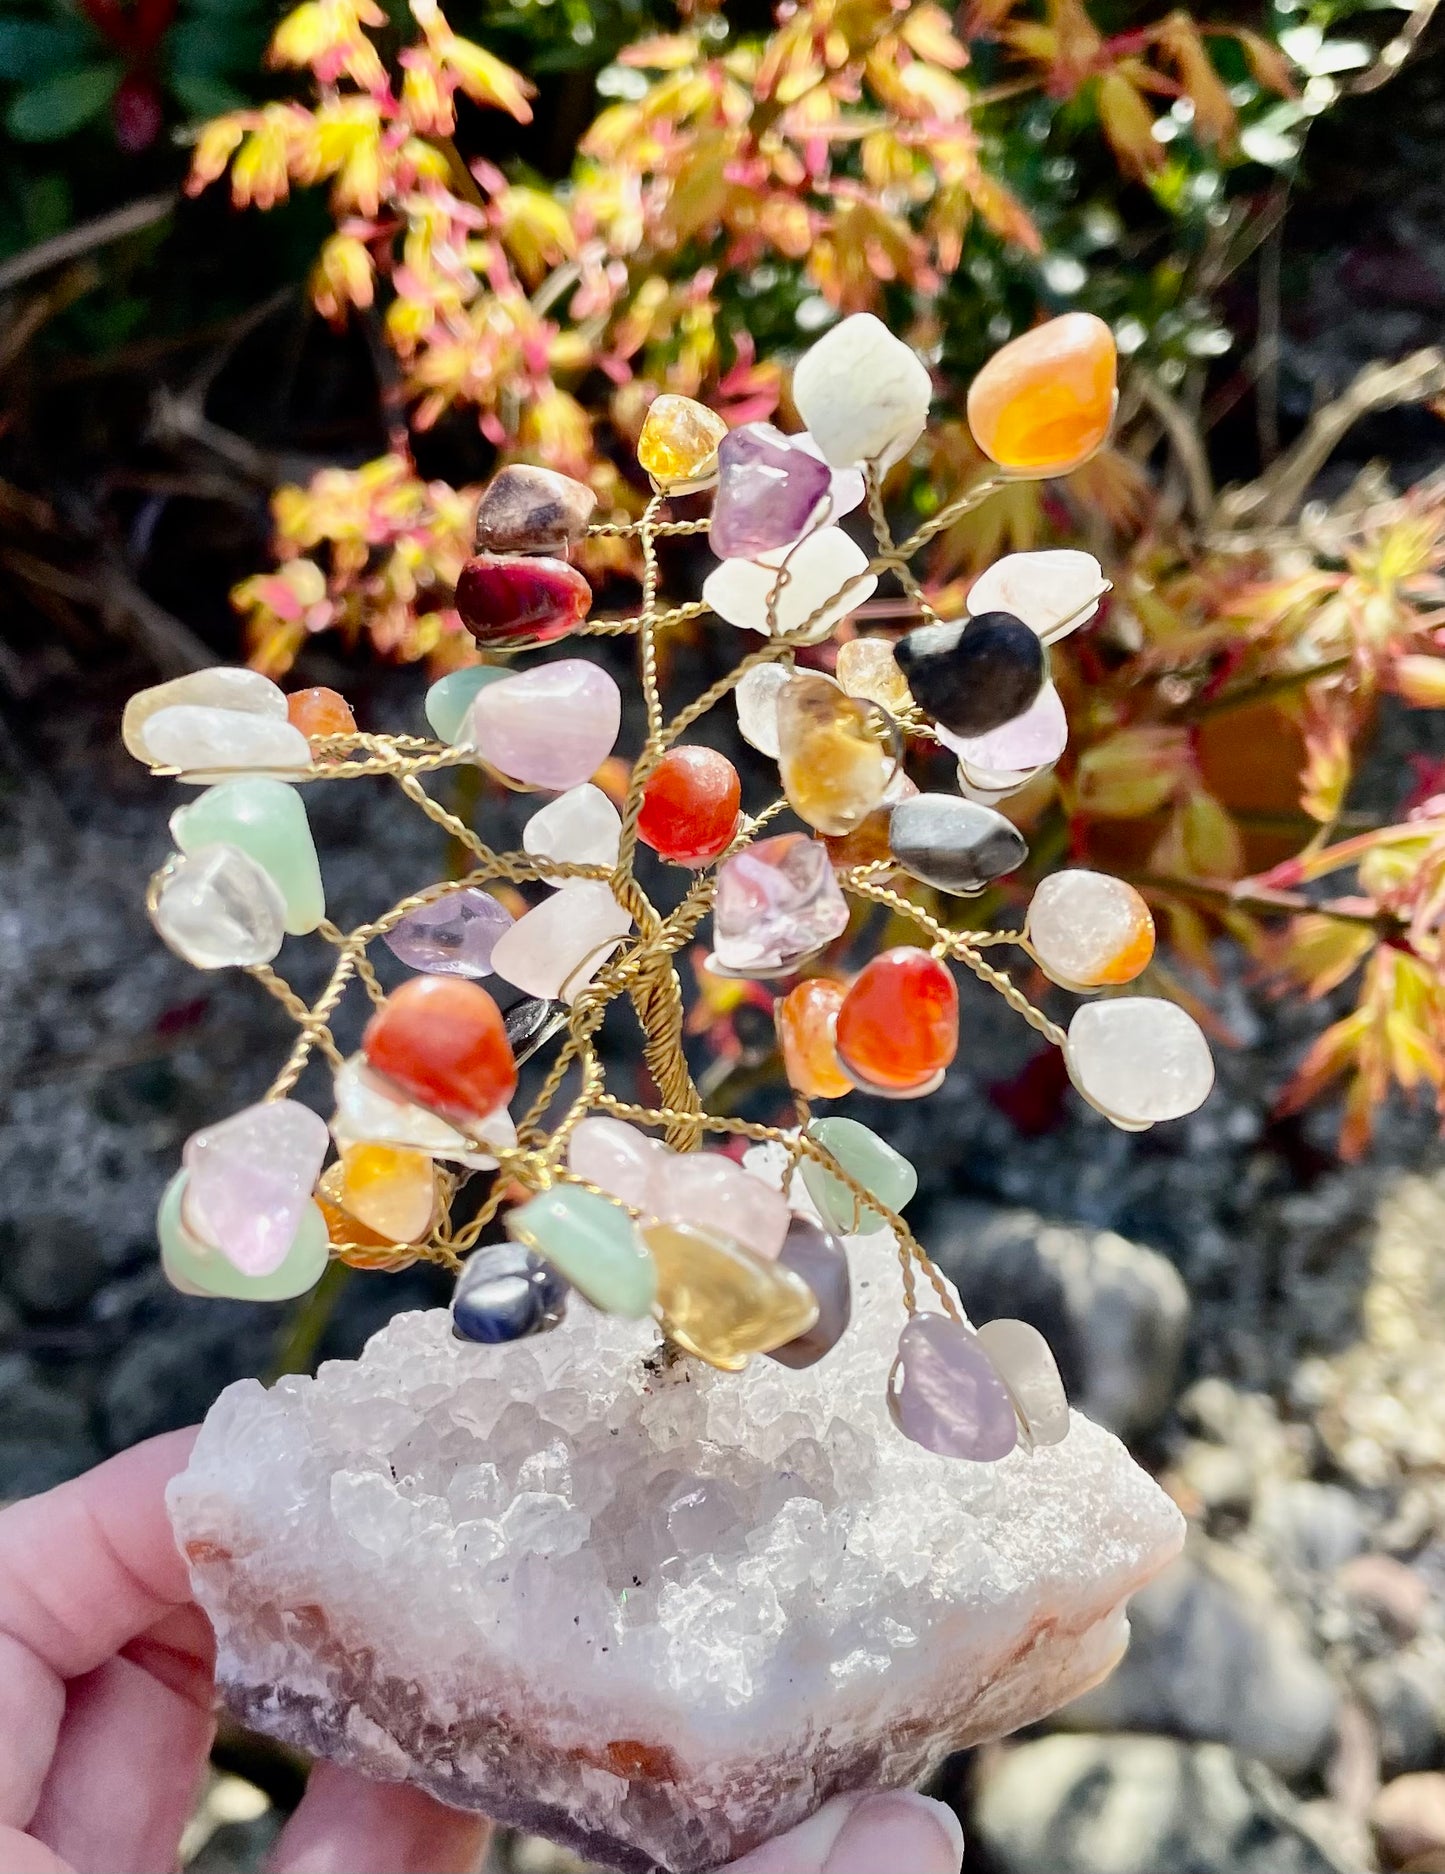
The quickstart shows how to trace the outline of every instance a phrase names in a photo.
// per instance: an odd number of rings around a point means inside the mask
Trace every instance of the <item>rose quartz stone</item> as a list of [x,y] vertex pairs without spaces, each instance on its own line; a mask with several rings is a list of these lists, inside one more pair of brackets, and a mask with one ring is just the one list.
[[593,1115],[581,1120],[568,1141],[568,1166],[574,1173],[636,1209],[652,1215],[656,1210],[656,1185],[668,1151],[662,1142],[621,1120],[604,1115]]
[[280,1267],[298,1231],[328,1149],[328,1128],[318,1114],[297,1102],[284,1099],[256,1104],[192,1135],[184,1147],[183,1162],[189,1174],[185,1202],[186,1227],[247,1275],[262,1276]]
[[569,658],[542,665],[485,687],[470,707],[468,739],[486,762],[513,780],[559,792],[578,786],[592,776],[614,748],[620,726],[621,694],[612,676],[586,659]]
[[711,1151],[670,1154],[654,1181],[656,1215],[663,1220],[721,1232],[761,1256],[774,1260],[783,1246],[790,1220],[790,1210],[780,1194],[724,1155]]

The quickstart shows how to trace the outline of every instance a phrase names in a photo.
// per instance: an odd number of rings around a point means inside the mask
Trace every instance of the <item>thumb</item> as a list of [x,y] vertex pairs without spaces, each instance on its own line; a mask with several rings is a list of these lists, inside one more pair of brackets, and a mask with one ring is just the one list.
[[722,1874],[959,1874],[963,1851],[963,1835],[957,1818],[947,1806],[909,1790],[856,1793],[834,1798],[796,1828],[751,1852]]

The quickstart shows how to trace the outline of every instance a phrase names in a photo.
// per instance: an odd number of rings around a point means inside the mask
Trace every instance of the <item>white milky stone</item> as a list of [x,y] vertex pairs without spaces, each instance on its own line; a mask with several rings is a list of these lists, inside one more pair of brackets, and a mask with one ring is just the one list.
[[1136,890],[1116,877],[1083,868],[1070,868],[1048,875],[1037,887],[1029,905],[1025,928],[1042,967],[1049,976],[1067,986],[1098,987],[1113,960],[1137,948],[1142,931],[1153,932],[1147,908]]
[[269,962],[278,954],[285,936],[286,902],[271,876],[244,851],[228,844],[211,844],[189,854],[171,856],[152,916],[157,931],[176,954],[197,968],[247,967]]
[[148,763],[159,760],[147,743],[146,724],[159,711],[179,705],[203,706],[259,715],[283,722],[287,720],[287,699],[276,683],[255,671],[233,665],[200,670],[138,692],[126,703],[120,731],[125,748],[137,760]]
[[994,774],[979,774],[960,761],[957,768],[957,781],[960,794],[965,798],[983,805],[994,806],[1018,793],[1044,769],[1038,768],[1000,775]]
[[871,313],[857,313],[841,321],[810,347],[795,367],[792,384],[793,403],[829,465],[840,468],[873,461],[883,471],[903,457],[923,433],[933,392],[929,373],[916,354]]
[[[355,1143],[378,1142],[414,1148],[437,1158],[483,1170],[496,1168],[496,1157],[470,1148],[462,1134],[434,1112],[398,1097],[366,1064],[360,1053],[346,1060],[334,1076],[335,1111],[329,1127],[339,1149]],[[503,1106],[476,1126],[475,1135],[497,1147],[508,1148],[516,1144],[516,1128],[509,1111]]]
[[445,1310],[398,1314],[362,1355],[264,1388],[248,1378],[222,1393],[167,1498],[198,1598],[217,1632],[220,1693],[239,1721],[386,1781],[406,1780],[461,1806],[558,1838],[588,1861],[623,1868],[713,1869],[799,1821],[839,1790],[916,1785],[951,1751],[1035,1722],[1103,1675],[1123,1648],[1126,1599],[1179,1550],[1181,1515],[1115,1438],[1076,1414],[1062,1443],[986,1465],[941,1458],[899,1436],[884,1397],[904,1311],[894,1246],[884,1233],[848,1244],[856,1295],[851,1324],[828,1357],[799,1372],[759,1359],[732,1376],[687,1359],[661,1366],[655,1329],[576,1305],[549,1335],[486,1348],[454,1340]]
[[1074,1086],[1097,1108],[1126,1128],[1140,1128],[1189,1114],[1203,1104],[1214,1084],[1214,1063],[1206,1040],[1196,1021],[1177,1004],[1151,997],[1119,997],[1082,1005],[1070,1020],[1065,1057]]
[[525,993],[545,999],[575,1000],[632,928],[631,919],[603,881],[579,880],[524,914],[498,940],[491,955],[494,973]]
[[1056,1444],[1069,1433],[1070,1413],[1066,1393],[1051,1348],[1043,1335],[1029,1323],[1012,1319],[998,1319],[977,1327],[977,1337],[1013,1399],[1018,1415],[1035,1446]]
[[288,720],[227,708],[182,704],[160,709],[145,722],[144,743],[154,763],[180,770],[180,779],[190,784],[204,784],[235,770],[289,779],[310,767],[311,753],[307,739]]
[[1095,616],[1108,583],[1096,558],[1078,549],[1050,549],[1007,555],[978,576],[965,601],[971,617],[993,611],[1006,611],[1030,625],[1046,643],[1061,639]]
[[[703,583],[702,599],[720,617],[733,625],[770,635],[769,602],[774,596],[774,621],[778,635],[794,631],[814,619],[805,642],[821,640],[844,617],[867,600],[877,587],[877,576],[867,572],[868,558],[853,540],[838,527],[824,527],[806,536],[796,546],[750,560],[721,560]],[[815,620],[812,615],[829,600],[834,600]],[[780,573],[786,569],[787,582],[779,585]]]
[[[534,813],[523,830],[523,848],[529,855],[562,863],[590,863],[614,867],[618,859],[621,819],[617,808],[600,789],[588,781],[563,793]],[[580,881],[550,878],[542,882],[555,886],[569,886]]]
[[657,1181],[664,1163],[672,1155],[664,1143],[628,1123],[606,1115],[590,1115],[579,1122],[568,1140],[568,1166],[575,1174],[638,1210],[654,1215],[657,1208]]

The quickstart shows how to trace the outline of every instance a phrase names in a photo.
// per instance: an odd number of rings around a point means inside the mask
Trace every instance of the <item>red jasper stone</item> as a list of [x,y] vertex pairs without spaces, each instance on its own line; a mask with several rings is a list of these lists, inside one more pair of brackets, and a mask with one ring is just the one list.
[[958,1002],[956,985],[947,964],[919,948],[904,946],[885,951],[868,963],[845,995],[836,1020],[835,1043],[844,1068],[860,1082],[882,1092],[895,1094],[926,1090],[955,1056],[958,1040]]
[[491,995],[476,983],[455,977],[427,976],[411,980],[392,992],[364,1030],[361,1047],[369,1065],[413,1100],[464,1126],[489,1116],[510,1099],[517,1085],[517,1070],[500,1010]]
[[716,857],[730,843],[736,829],[740,804],[740,779],[734,766],[724,755],[704,746],[688,745],[669,749],[645,784],[637,826],[640,839],[663,858],[679,864],[701,865]]
[[549,643],[566,636],[586,618],[592,602],[592,590],[586,578],[568,562],[544,556],[483,554],[468,561],[463,567],[456,587],[455,606],[464,624],[478,643],[492,650],[512,650]]

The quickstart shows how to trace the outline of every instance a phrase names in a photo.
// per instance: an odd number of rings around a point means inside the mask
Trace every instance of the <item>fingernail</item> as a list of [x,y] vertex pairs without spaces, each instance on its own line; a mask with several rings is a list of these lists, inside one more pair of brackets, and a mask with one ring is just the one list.
[[959,1874],[964,1846],[961,1826],[953,1812],[944,1805],[908,1790],[869,1796],[848,1817],[823,1865],[823,1874]]

